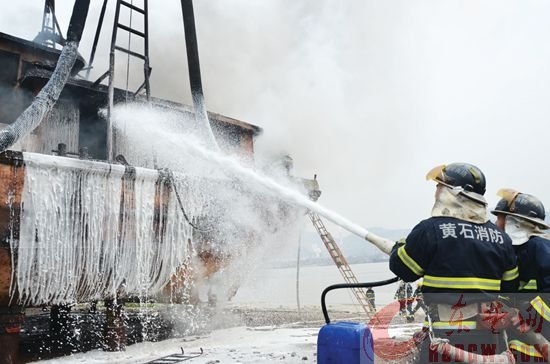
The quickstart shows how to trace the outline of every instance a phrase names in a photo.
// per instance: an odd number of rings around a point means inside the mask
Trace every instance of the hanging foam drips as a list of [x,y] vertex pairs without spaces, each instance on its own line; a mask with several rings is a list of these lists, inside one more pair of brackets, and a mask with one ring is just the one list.
[[[211,254],[214,271],[237,272],[232,274],[237,281],[254,265],[248,254],[256,248],[263,250],[280,248],[296,226],[302,226],[306,207],[364,237],[369,232],[311,201],[287,180],[276,180],[243,166],[238,160],[207,149],[175,123],[168,128],[166,114],[147,106],[132,105],[114,109],[114,121],[125,140],[120,145],[129,148],[126,156],[131,163],[170,169],[171,173],[148,169],[28,153],[24,153],[25,175],[19,240],[11,239],[12,252],[16,253],[14,290],[23,305],[32,305],[83,302],[122,294],[153,295],[164,287],[181,264],[189,260],[190,245],[194,255]],[[179,193],[186,214],[176,202],[174,185]],[[226,288],[236,283],[224,280]],[[200,229],[193,231],[190,221]]]
[[[16,289],[22,304],[31,305],[83,302],[106,297],[114,297],[119,290],[126,294],[154,294],[163,288],[187,255],[187,239],[191,238],[192,229],[176,205],[173,189],[157,171],[138,168],[127,170],[123,166],[27,153],[24,153],[25,167],[25,181],[19,240],[11,240],[12,252],[16,252]],[[199,191],[193,191],[193,183],[180,178],[171,180],[185,199],[187,214],[192,217],[201,215],[203,202]],[[159,194],[166,197],[167,203],[162,204]]]

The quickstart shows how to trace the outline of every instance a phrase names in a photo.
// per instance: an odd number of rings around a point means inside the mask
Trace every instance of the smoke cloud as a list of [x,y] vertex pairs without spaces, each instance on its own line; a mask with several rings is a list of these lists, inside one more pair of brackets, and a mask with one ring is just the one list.
[[[295,161],[296,173],[304,176],[319,175],[325,205],[366,226],[409,227],[428,215],[433,202],[433,185],[424,181],[424,174],[434,165],[464,160],[478,165],[488,177],[488,202],[496,203],[495,191],[502,187],[511,187],[534,194],[550,204],[550,192],[543,181],[547,178],[546,161],[550,88],[550,25],[545,16],[550,10],[550,4],[533,0],[523,2],[486,0],[476,2],[450,1],[404,1],[264,0],[194,1],[203,80],[208,109],[262,126],[265,132],[257,141],[258,158],[290,153]],[[152,86],[154,95],[191,105],[180,3],[166,0],[150,4]],[[0,0],[5,3],[0,18],[1,30],[33,38],[39,28],[41,7],[25,5],[9,6],[7,0]],[[92,76],[96,77],[106,70],[112,13],[110,8]],[[100,6],[99,2],[91,11],[81,48],[87,59]],[[125,73],[126,57],[118,55],[117,86],[126,87]],[[140,84],[141,63],[131,64],[130,90]],[[71,5],[58,3],[60,24],[67,24]]]

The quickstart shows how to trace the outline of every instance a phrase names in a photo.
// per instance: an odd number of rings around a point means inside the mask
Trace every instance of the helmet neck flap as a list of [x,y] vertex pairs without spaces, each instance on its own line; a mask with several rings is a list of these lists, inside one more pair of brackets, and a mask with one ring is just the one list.
[[488,221],[486,208],[485,204],[483,204],[462,193],[461,189],[450,187],[443,185],[440,192],[437,197],[434,205],[432,209],[432,217],[452,217],[467,221],[474,223],[485,223]]
[[505,232],[509,235],[512,240],[512,245],[521,245],[527,242],[531,237],[535,236],[539,236],[547,238],[546,234],[535,224],[533,223],[515,216],[510,215],[506,216],[505,228]]

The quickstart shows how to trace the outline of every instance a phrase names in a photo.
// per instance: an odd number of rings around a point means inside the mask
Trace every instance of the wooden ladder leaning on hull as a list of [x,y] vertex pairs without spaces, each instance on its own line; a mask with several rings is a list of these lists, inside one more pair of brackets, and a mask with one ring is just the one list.
[[[329,253],[343,277],[346,283],[358,283],[358,281],[337,244],[332,236],[328,231],[319,216],[315,213],[311,211],[308,211],[308,215]],[[352,288],[352,291],[356,299],[368,316],[375,314],[376,310],[370,302],[366,295],[366,292],[361,288]]]

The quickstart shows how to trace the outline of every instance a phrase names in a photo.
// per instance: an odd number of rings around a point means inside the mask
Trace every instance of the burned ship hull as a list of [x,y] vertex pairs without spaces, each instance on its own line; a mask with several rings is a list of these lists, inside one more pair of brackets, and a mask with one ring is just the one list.
[[[0,155],[0,177],[3,183],[0,192],[6,197],[0,207],[0,231],[3,244],[2,255],[8,264],[3,266],[0,302],[7,304],[11,301],[26,306],[64,304],[120,297],[142,291],[159,292],[169,281],[171,276],[190,253],[186,251],[188,239],[192,239],[192,227],[180,210],[174,192],[178,181],[171,175],[159,171],[94,161],[19,152],[7,152]],[[192,191],[181,186],[180,194],[190,202]],[[188,205],[188,214],[196,214],[195,210]]]
[[[41,125],[7,152],[0,154],[0,347],[12,352],[17,349],[12,335],[18,333],[24,306],[57,305],[121,298],[142,293],[164,295],[167,300],[180,299],[179,291],[197,277],[187,265],[193,244],[202,238],[194,235],[191,219],[198,216],[207,220],[195,187],[204,181],[155,169],[141,168],[107,161],[108,122],[102,110],[108,103],[108,86],[74,77],[66,84],[55,107],[43,119]],[[12,124],[49,80],[60,54],[59,50],[0,33],[0,116],[0,127]],[[239,155],[244,161],[253,162],[254,137],[262,131],[259,127],[215,113],[207,113],[211,126],[222,152]],[[206,276],[212,274],[228,263],[217,252],[204,249],[196,254]],[[179,103],[151,98],[147,104],[177,112],[183,119],[193,119],[193,108]],[[140,96],[134,94],[129,101],[127,91],[114,89],[114,102],[140,101]],[[85,62],[79,56],[72,70],[73,76],[83,69]],[[181,198],[176,198],[176,188]]]
[[[109,198],[121,200],[108,207],[115,210],[127,209],[119,213],[113,213],[106,221],[119,221],[119,226],[110,226],[112,236],[105,238],[105,247],[115,243],[119,246],[132,245],[136,231],[124,231],[126,224],[130,230],[140,225],[126,210],[134,208],[136,178],[140,179],[150,195],[147,204],[154,205],[151,239],[157,242],[163,242],[163,213],[167,213],[168,204],[176,209],[171,182],[157,170],[126,166],[106,162],[107,120],[101,111],[108,102],[108,87],[101,84],[71,77],[64,88],[59,101],[34,132],[14,146],[25,153],[7,152],[0,157],[0,196],[4,196],[0,208],[0,232],[3,244],[1,259],[7,261],[0,275],[0,302],[15,302],[34,295],[22,292],[15,283],[21,273],[7,268],[20,261],[9,254],[8,244],[16,241],[20,244],[39,239],[41,226],[59,222],[44,220],[45,216],[35,217],[44,219],[35,225],[34,232],[22,235],[21,226],[29,212],[29,202],[23,202],[26,191],[28,200],[35,196],[37,201],[48,197],[55,187],[47,178],[57,178],[67,184],[65,193],[75,201],[65,203],[64,212],[76,216],[84,213],[83,207],[78,205],[87,202],[93,194],[115,194]],[[0,33],[0,66],[4,67],[0,75],[0,102],[6,105],[0,114],[0,124],[7,125],[13,123],[17,116],[32,102],[32,98],[48,81],[60,52],[48,47]],[[218,114],[208,113],[212,129],[223,151],[241,156],[244,160],[253,161],[253,138],[261,132],[259,127]],[[151,99],[149,103],[160,109],[169,109],[179,114],[182,119],[193,119],[193,111],[191,107],[165,100]],[[105,186],[104,191],[82,190],[82,182],[94,177],[102,179]],[[85,234],[80,239],[85,240],[98,233],[94,230],[105,228],[96,221],[75,234]],[[42,190],[39,197],[34,189],[46,187],[38,183],[32,186],[37,177],[29,178],[31,169],[46,179],[41,183],[52,186],[52,191]],[[49,213],[45,213],[46,218],[60,212],[60,205],[50,200]],[[75,236],[57,236],[51,231],[42,237],[43,241],[51,239],[75,239]],[[125,102],[128,94],[115,88],[115,102]],[[77,74],[84,65],[83,59],[78,59],[72,73]],[[180,243],[185,247],[192,236],[185,235]],[[95,290],[115,292],[118,288],[106,287]],[[60,225],[55,227],[60,233],[68,228]],[[88,300],[79,292],[74,298]],[[182,226],[182,230],[189,230],[189,226]],[[12,294],[18,295],[10,297],[10,285]]]

